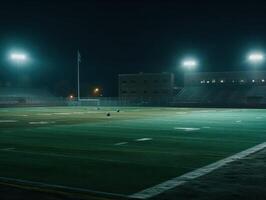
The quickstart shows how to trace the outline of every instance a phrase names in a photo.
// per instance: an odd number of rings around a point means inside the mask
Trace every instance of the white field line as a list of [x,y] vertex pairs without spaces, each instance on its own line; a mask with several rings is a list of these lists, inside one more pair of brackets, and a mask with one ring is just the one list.
[[153,197],[162,193],[168,190],[172,189],[176,187],[184,184],[194,179],[202,176],[207,174],[232,162],[243,158],[247,156],[263,149],[266,148],[266,142],[260,144],[248,149],[221,160],[218,161],[211,164],[198,169],[192,171],[177,177],[159,184],[155,186],[145,189],[141,191],[128,196],[128,197],[132,198],[145,199]]
[[116,197],[126,197],[126,195],[119,194],[106,192],[98,191],[89,189],[74,187],[61,185],[44,183],[42,182],[33,181],[22,179],[13,178],[5,177],[0,177],[0,181],[9,183],[12,182],[12,183],[25,184],[35,187],[46,188],[57,190],[62,190],[71,192],[75,192],[88,193],[95,194],[106,195]]
[[0,120],[0,123],[12,123],[17,122],[17,120]]
[[18,150],[15,148],[6,148],[4,149],[0,149],[0,151],[4,151],[8,152],[17,153],[33,155],[44,156],[56,157],[67,158],[82,159],[98,161],[109,162],[119,163],[123,163],[132,164],[132,162],[119,160],[108,159],[100,158],[92,158],[88,156],[81,156],[67,155],[63,154],[49,153],[41,153],[29,151],[24,151]]
[[113,144],[117,146],[128,144],[128,142],[120,142],[118,143]]
[[45,121],[36,121],[34,122],[29,122],[29,124],[34,124],[32,125],[41,124],[43,125],[44,124],[53,124],[56,122],[54,121],[49,121],[51,122]]
[[145,141],[149,141],[153,139],[151,138],[138,138],[140,139],[136,139],[135,141],[140,142]]
[[175,130],[179,130],[190,131],[197,131],[201,129],[199,128],[185,127],[174,127]]

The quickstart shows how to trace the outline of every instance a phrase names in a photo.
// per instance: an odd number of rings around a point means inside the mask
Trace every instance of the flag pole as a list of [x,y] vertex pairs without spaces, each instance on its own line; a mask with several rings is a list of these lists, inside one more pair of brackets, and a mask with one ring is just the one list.
[[77,91],[77,98],[78,102],[80,99],[80,71],[79,73],[80,70],[79,69],[80,65],[79,67],[80,63],[80,54],[78,49],[77,54],[77,88],[78,86]]

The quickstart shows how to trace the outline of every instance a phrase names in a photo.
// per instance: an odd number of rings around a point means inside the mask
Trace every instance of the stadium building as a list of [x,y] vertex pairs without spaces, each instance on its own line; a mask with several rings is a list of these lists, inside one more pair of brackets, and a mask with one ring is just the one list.
[[242,72],[199,72],[189,73],[185,74],[184,88],[178,93],[176,101],[178,104],[197,105],[204,105],[227,106],[249,106],[254,107],[259,106],[266,105],[266,71],[244,71]]
[[174,75],[171,73],[141,73],[137,74],[119,74],[119,97],[132,98],[164,98],[172,97],[173,93],[174,83]]

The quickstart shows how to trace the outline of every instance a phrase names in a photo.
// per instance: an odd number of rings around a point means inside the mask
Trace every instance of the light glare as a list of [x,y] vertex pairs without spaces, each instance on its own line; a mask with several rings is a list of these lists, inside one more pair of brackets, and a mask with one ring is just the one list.
[[182,62],[182,66],[188,69],[194,69],[198,64],[198,62],[194,59],[186,59]]
[[258,63],[263,61],[264,59],[264,55],[263,54],[259,52],[254,52],[256,53],[252,53],[248,55],[248,60],[253,63]]
[[10,56],[10,58],[13,60],[20,61],[24,61],[28,58],[27,57],[25,54],[17,53],[12,53]]

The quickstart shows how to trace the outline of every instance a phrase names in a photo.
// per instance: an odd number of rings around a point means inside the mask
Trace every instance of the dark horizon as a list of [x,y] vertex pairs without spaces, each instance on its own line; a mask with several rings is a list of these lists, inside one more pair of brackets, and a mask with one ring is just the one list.
[[[146,72],[172,72],[176,74],[177,84],[181,84],[182,71],[179,65],[180,61],[184,56],[191,55],[197,58],[200,63],[198,71],[229,71],[248,70],[250,66],[245,63],[245,55],[252,50],[264,50],[266,46],[266,4],[253,2],[245,3],[220,3],[209,1],[202,3],[164,1],[144,1],[140,2],[128,1],[95,1],[55,2],[27,1],[15,3],[11,1],[2,3],[0,8],[1,14],[0,50],[1,56],[0,64],[1,68],[0,78],[2,87],[8,82],[12,84],[21,77],[32,86],[41,87],[46,87],[63,95],[74,92],[76,87],[76,54],[78,48],[82,54],[81,73],[81,92],[83,96],[88,93],[91,87],[98,86],[102,87],[104,91],[104,96],[117,96],[118,74]],[[19,67],[13,66],[6,60],[6,54],[12,48],[24,49],[32,57],[32,62],[27,66]],[[265,64],[258,69],[265,70]]]

